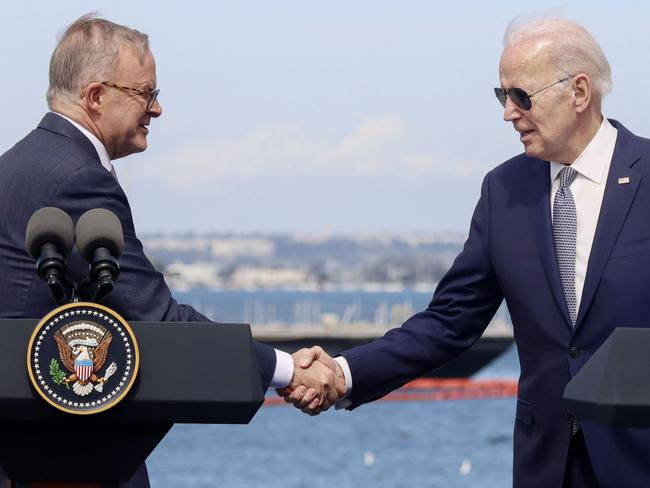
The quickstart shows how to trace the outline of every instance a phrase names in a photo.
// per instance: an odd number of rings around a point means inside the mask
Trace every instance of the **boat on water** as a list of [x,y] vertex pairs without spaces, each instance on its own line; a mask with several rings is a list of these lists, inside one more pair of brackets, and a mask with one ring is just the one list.
[[[321,346],[331,355],[335,355],[346,349],[363,344],[383,335],[389,328],[366,323],[344,324],[314,326],[288,325],[265,325],[252,327],[253,334],[256,339],[278,349],[289,352],[294,352],[304,347]],[[472,347],[444,366],[426,375],[426,377],[445,378],[466,378],[475,374],[506,351],[513,343],[514,339],[511,325],[500,319],[494,319],[483,335]]]

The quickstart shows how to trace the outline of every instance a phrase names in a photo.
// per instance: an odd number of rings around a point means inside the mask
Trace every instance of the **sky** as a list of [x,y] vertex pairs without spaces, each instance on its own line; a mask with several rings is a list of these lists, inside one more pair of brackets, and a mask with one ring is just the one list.
[[277,233],[338,234],[467,231],[485,173],[523,150],[512,125],[502,120],[503,112],[491,89],[498,85],[498,64],[504,29],[515,16],[538,11],[558,12],[586,26],[600,43],[612,66],[614,89],[604,102],[604,113],[639,135],[650,136],[650,34],[647,29],[650,2],[578,2],[364,1],[179,1],[101,2],[67,0],[63,2],[12,2],[4,6],[0,48],[3,64],[0,133],[0,151],[5,151],[36,126],[47,109],[45,98],[49,58],[64,27],[86,12],[99,11],[105,18],[148,33],[156,64],[163,116],[151,122],[147,151],[115,161],[119,179],[129,197],[138,233]]

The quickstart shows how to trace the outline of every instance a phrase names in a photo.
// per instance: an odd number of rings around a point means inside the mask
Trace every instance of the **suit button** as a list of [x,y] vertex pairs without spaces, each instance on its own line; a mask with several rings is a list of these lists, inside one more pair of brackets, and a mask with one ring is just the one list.
[[572,410],[567,409],[563,410],[563,416],[565,420],[570,420],[574,417],[571,411]]
[[574,359],[576,359],[580,357],[581,355],[581,351],[580,351],[575,347],[571,347],[569,353],[570,357]]

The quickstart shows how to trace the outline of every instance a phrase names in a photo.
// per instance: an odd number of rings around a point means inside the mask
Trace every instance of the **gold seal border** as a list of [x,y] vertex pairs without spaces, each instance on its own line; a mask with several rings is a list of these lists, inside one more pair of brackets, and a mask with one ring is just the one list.
[[[103,305],[90,302],[76,302],[63,305],[49,312],[36,326],[29,341],[27,351],[27,368],[30,380],[36,391],[45,401],[59,410],[76,415],[89,415],[99,413],[107,410],[120,403],[130,390],[138,375],[140,358],[139,347],[133,331],[124,318],[119,314],[113,310]],[[134,350],[134,360],[133,373],[130,381],[119,396],[115,397],[113,401],[98,408],[85,410],[75,410],[64,407],[51,400],[41,389],[32,372],[31,355],[34,342],[41,329],[56,315],[69,309],[75,309],[80,307],[90,307],[102,310],[116,318],[125,329],[131,338]]]

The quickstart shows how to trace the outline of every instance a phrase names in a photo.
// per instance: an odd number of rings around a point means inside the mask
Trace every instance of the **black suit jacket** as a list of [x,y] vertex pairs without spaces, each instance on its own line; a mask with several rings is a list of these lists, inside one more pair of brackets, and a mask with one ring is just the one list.
[[[35,273],[35,264],[24,248],[25,233],[28,220],[35,211],[46,206],[57,207],[67,212],[75,223],[85,211],[95,208],[105,208],[115,213],[120,220],[124,231],[125,247],[120,262],[121,271],[114,290],[102,303],[116,311],[128,320],[206,322],[210,320],[187,305],[180,304],[172,297],[161,273],[157,272],[144,254],[142,245],[137,237],[128,200],[120,185],[101,164],[94,146],[79,130],[62,117],[49,112],[31,133],[0,157],[0,318],[40,318],[56,306],[47,286]],[[260,343],[254,343],[263,386],[268,388],[275,368],[275,353],[273,349]],[[74,250],[68,260],[68,270],[71,277],[81,280],[88,273],[88,266]]]

